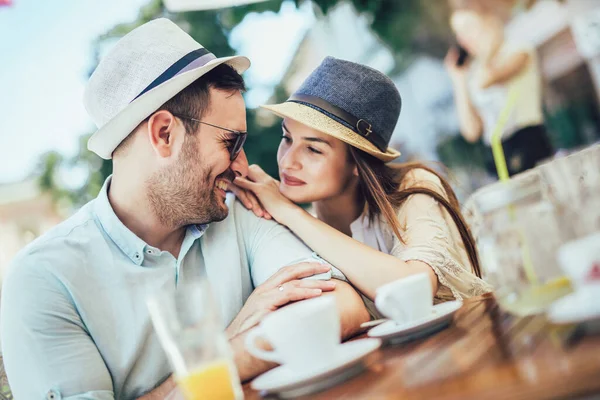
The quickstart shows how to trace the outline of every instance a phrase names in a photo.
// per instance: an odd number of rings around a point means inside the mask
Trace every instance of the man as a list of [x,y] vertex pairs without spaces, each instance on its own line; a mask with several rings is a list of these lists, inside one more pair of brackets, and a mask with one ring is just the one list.
[[290,302],[318,296],[327,291],[338,298],[345,333],[351,332],[368,317],[358,295],[346,283],[301,279],[328,271],[328,267],[318,263],[303,263],[279,269],[297,259],[308,259],[312,253],[285,228],[273,222],[258,218],[224,194],[235,175],[246,176],[248,164],[242,148],[246,135],[245,106],[241,93],[245,86],[240,74],[250,65],[245,57],[216,58],[170,21],[161,18],[141,26],[120,40],[94,71],[86,89],[84,104],[99,128],[87,146],[103,158],[113,158],[113,172],[96,199],[84,206],[79,212],[31,244],[16,257],[4,282],[1,306],[2,343],[5,366],[16,399],[162,399],[174,388],[166,358],[154,334],[145,302],[148,295],[163,290],[175,290],[176,284],[200,273],[207,275],[217,297],[241,378],[245,381],[270,366],[250,357],[243,348],[244,331],[256,324],[265,314]]

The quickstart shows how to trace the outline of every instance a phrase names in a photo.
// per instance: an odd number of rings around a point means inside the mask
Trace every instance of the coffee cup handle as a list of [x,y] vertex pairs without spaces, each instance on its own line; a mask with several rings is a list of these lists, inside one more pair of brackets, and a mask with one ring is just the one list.
[[249,331],[245,338],[245,346],[250,354],[260,359],[277,363],[281,364],[282,363],[280,358],[275,351],[267,351],[256,347],[256,339],[261,336],[264,336],[264,333],[259,326]]

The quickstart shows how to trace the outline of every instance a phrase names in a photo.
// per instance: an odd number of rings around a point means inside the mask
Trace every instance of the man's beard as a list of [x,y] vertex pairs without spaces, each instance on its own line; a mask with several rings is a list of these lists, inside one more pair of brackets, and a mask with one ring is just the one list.
[[[187,136],[184,143],[182,152],[175,166],[157,171],[147,181],[147,196],[152,210],[163,225],[176,228],[194,224],[202,224],[224,220],[228,214],[228,208],[215,190],[214,181],[211,182],[211,171],[208,166],[204,166],[193,151],[193,143],[187,143],[196,140]],[[218,176],[232,181],[235,174],[229,169],[222,174]]]

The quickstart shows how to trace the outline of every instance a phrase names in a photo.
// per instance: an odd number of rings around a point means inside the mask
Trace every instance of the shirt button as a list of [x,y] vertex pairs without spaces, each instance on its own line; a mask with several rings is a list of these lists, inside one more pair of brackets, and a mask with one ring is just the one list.
[[149,249],[147,251],[148,254],[153,254],[153,251]]
[[54,390],[50,390],[47,394],[46,399],[49,400],[59,400],[63,397],[60,395],[61,394]]
[[140,258],[140,254],[136,252],[134,255],[135,260],[136,259],[139,259]]

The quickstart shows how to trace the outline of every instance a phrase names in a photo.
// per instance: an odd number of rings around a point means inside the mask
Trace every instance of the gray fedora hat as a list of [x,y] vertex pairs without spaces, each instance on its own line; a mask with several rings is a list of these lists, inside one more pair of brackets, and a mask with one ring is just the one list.
[[146,23],[135,29],[122,38],[101,61],[86,85],[84,96],[84,106],[99,130],[88,140],[88,149],[105,159],[110,159],[114,150],[140,123],[166,102],[203,75],[221,64],[228,64],[241,74],[250,66],[250,61],[244,56],[235,56],[218,58],[171,21],[165,18],[160,18]]
[[327,56],[304,82],[301,86],[285,103],[261,106],[282,117],[292,119],[319,131],[335,137],[386,162],[391,161],[401,154],[388,146],[401,111],[401,97],[395,85],[389,77],[379,71],[363,65]]

